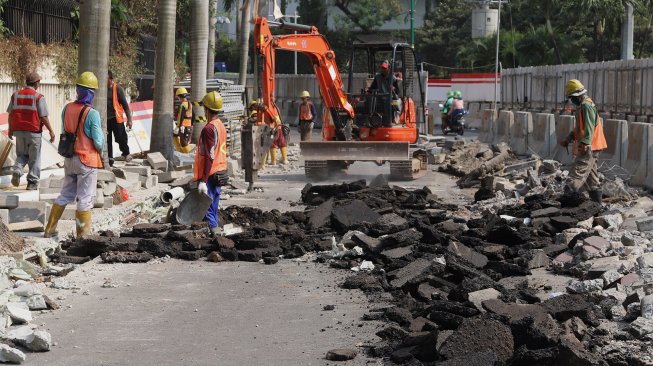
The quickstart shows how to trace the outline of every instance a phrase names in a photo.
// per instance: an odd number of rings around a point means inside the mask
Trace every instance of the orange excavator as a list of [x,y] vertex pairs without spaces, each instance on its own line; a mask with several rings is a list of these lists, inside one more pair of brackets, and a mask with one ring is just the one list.
[[[282,122],[280,111],[274,101],[276,60],[274,53],[278,50],[299,52],[307,56],[313,66],[323,102],[328,111],[325,115],[322,132],[323,142],[300,142],[301,154],[305,161],[305,173],[308,178],[318,180],[328,178],[330,171],[345,169],[356,161],[373,161],[380,165],[389,161],[391,178],[398,180],[412,180],[425,173],[427,161],[426,152],[413,146],[418,140],[417,124],[425,121],[424,97],[422,81],[418,75],[413,49],[406,43],[376,42],[355,42],[349,63],[349,76],[347,93],[336,63],[336,56],[324,36],[319,33],[317,27],[284,22],[269,21],[265,18],[257,18],[255,24],[254,37],[257,54],[260,59],[260,101],[257,124],[274,127]],[[354,72],[368,75],[356,93]],[[297,32],[293,34],[272,35],[271,27]],[[388,70],[375,76],[375,68],[382,64]],[[417,104],[414,99],[415,94],[419,99]]]

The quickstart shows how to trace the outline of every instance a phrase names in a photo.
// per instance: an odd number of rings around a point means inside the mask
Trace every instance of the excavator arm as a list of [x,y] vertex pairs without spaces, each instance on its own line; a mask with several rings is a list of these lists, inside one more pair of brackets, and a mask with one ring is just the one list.
[[[276,80],[275,51],[279,50],[300,52],[309,58],[315,73],[325,106],[329,109],[333,121],[338,129],[343,130],[349,121],[354,120],[354,109],[347,99],[344,89],[344,85],[336,64],[335,55],[324,36],[319,33],[316,27],[282,22],[275,22],[269,21],[265,18],[256,18],[254,34],[255,45],[258,55],[262,56],[261,84],[263,105],[260,107],[263,113],[259,113],[257,123],[264,123],[272,126],[281,123],[280,111],[274,100],[274,95]],[[272,35],[270,27],[277,27],[283,29],[300,32],[297,34]]]

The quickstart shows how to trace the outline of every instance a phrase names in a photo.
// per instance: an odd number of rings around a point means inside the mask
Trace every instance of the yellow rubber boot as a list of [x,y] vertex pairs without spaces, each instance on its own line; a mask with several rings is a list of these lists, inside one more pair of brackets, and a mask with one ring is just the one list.
[[265,170],[267,163],[268,153],[266,153],[263,158],[261,165],[260,170]]
[[91,233],[92,226],[91,221],[91,211],[89,210],[87,211],[76,211],[76,237],[78,238],[82,237]]
[[66,206],[56,205],[58,204],[53,204],[52,208],[51,208],[47,224],[44,231],[44,237],[49,238],[55,235],[56,231],[57,224],[61,217]]
[[287,147],[282,147],[280,148],[282,159],[282,164],[285,165],[289,164],[289,162],[287,156]]
[[276,148],[270,148],[269,153],[270,151],[270,165],[273,166],[277,164],[277,157]]
[[183,152],[183,149],[180,143],[179,137],[177,136],[173,136],[173,143],[175,147],[175,149],[179,152]]

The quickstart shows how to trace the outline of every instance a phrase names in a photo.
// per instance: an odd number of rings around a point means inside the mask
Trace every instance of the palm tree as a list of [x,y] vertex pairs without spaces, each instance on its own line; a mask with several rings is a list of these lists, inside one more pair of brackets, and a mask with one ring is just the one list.
[[175,34],[176,22],[176,0],[159,0],[157,15],[158,19],[156,53],[154,101],[151,146],[150,150],[156,152],[161,152],[168,160],[173,158],[172,139],[174,118],[172,114],[174,97],[173,98]]
[[[192,20],[190,33],[191,49],[191,96],[193,102],[200,102],[206,93],[206,80],[209,22],[209,0],[193,0],[191,3],[191,18]],[[204,125],[204,111],[202,107],[194,103],[193,107],[193,111],[195,118],[193,122],[193,141],[197,140]]]
[[240,14],[237,19],[237,42],[239,46],[240,54],[239,75],[238,84],[245,85],[247,80],[247,69],[249,53],[249,38],[251,26],[250,22],[251,16],[251,0],[224,0],[223,7],[225,11],[230,12],[233,8],[241,4],[243,5],[239,8]]
[[217,14],[218,10],[217,5],[217,0],[210,0],[209,21],[208,45],[207,60],[207,79],[212,79],[214,76],[215,46],[216,42],[216,32]]
[[[111,0],[82,0],[80,3],[80,20],[79,37],[80,41],[78,59],[78,75],[85,71],[91,71],[97,76],[99,83],[99,87],[95,94],[94,103],[94,107],[100,114],[102,126],[106,138],[107,95],[108,63],[109,59]],[[109,167],[107,147],[104,147],[102,154],[102,159],[105,167]]]

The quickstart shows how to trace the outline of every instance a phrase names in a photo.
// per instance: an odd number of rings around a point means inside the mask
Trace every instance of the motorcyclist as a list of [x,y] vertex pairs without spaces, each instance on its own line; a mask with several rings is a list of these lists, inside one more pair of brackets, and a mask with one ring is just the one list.
[[461,91],[454,91],[454,98],[452,102],[451,107],[448,112],[450,121],[453,123],[458,117],[466,114],[464,107],[464,102]]
[[442,117],[442,122],[445,126],[449,126],[449,111],[453,102],[454,98],[454,92],[455,91],[451,90],[447,92],[447,99],[441,109]]

